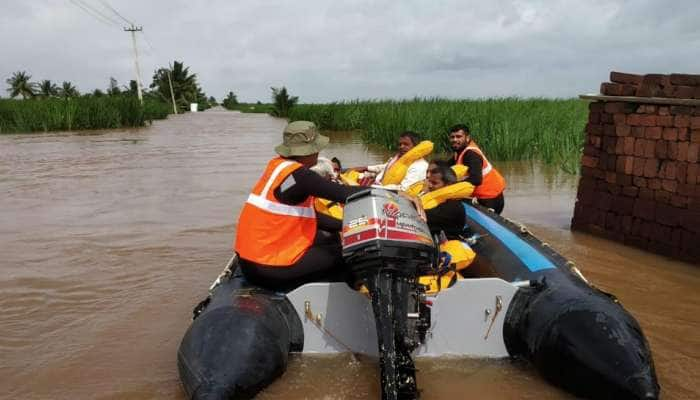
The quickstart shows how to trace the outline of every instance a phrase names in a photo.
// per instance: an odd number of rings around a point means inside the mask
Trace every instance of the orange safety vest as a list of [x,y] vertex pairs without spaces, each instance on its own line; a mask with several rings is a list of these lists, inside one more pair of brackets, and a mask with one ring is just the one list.
[[482,159],[482,181],[481,185],[476,186],[474,191],[473,196],[479,199],[490,199],[499,196],[504,190],[506,186],[505,180],[499,172],[494,168],[474,141],[472,140],[464,150],[458,155],[456,153],[454,157],[456,164],[463,164],[463,158],[466,152],[469,150],[475,151]]
[[254,187],[243,208],[239,219],[234,249],[242,259],[268,266],[288,267],[300,259],[311,246],[315,237],[317,226],[314,208],[314,199],[311,195],[301,204],[292,206],[281,203],[274,196],[275,189],[294,171],[303,166],[300,163],[278,157],[271,160],[268,164],[262,176]]

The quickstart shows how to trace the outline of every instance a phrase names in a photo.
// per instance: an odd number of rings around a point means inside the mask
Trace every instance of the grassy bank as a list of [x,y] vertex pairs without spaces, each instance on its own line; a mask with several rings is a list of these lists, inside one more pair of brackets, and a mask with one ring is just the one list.
[[584,138],[584,129],[587,118],[587,103],[574,99],[534,99],[498,98],[473,100],[419,99],[396,101],[356,101],[326,104],[299,104],[290,110],[290,120],[310,120],[316,122],[322,129],[337,130],[361,130],[366,141],[394,149],[398,133],[405,130],[413,130],[436,143],[438,151],[448,150],[447,131],[450,126],[459,123],[466,123],[471,127],[473,136],[489,157],[495,160],[511,160],[536,159],[559,165],[567,172],[573,173],[577,171]]
[[0,99],[0,133],[70,130],[117,128],[142,126],[148,121],[166,118],[171,109],[167,104],[151,99],[146,99],[143,107],[135,96],[104,96],[102,97],[80,97],[64,99],[60,98],[21,100]]

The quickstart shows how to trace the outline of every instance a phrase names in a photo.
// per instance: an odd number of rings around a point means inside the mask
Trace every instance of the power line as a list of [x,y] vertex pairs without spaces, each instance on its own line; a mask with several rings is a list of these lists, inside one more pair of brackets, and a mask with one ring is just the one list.
[[77,0],[69,0],[72,4],[86,12],[86,13],[94,18],[99,21],[109,26],[118,26],[120,25],[113,23],[115,22],[110,22],[110,20],[103,17],[91,11],[83,5],[82,4],[77,2]]
[[107,8],[124,21],[130,25],[135,25],[134,23],[126,18],[121,14],[107,2],[103,0],[100,0],[100,3]]
[[145,34],[145,32],[141,31],[141,36],[150,49],[152,54],[155,56],[156,55],[156,51],[147,38]]
[[89,4],[84,0],[70,0],[72,1],[76,1],[100,16],[108,21],[113,24],[119,26],[119,22],[115,20],[111,17],[106,15],[91,5]]

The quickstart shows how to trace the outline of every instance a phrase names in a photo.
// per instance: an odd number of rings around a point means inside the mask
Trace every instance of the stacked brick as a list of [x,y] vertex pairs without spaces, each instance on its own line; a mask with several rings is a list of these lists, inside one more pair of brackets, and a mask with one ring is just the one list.
[[[674,104],[649,104],[639,94],[653,93],[649,97],[662,97],[667,94],[675,95],[692,93],[697,96],[700,85],[700,75],[652,75],[643,76],[612,72],[611,77],[612,83],[603,83],[602,90],[610,96],[611,91],[627,95],[635,87],[635,98],[618,101],[611,97],[591,102],[577,199],[571,228],[590,232],[662,254],[700,263],[700,137],[700,101],[679,101]],[[655,86],[644,82],[663,82]]]
[[601,84],[601,94],[611,96],[626,96],[671,98],[686,99],[700,99],[700,75],[674,74],[667,75],[655,74],[640,75],[615,72],[611,72],[610,78],[611,82],[606,82]]

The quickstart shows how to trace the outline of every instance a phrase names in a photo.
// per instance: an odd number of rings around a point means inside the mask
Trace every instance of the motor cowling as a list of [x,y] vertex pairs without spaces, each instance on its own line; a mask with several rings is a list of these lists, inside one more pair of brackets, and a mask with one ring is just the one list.
[[360,280],[372,271],[379,269],[409,276],[416,276],[423,270],[428,270],[434,260],[436,248],[427,225],[420,217],[413,204],[407,199],[386,189],[371,188],[348,197],[344,210],[342,239],[343,255],[346,263]]

